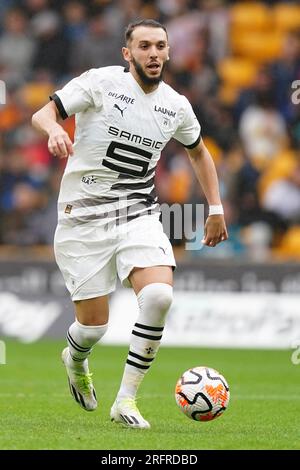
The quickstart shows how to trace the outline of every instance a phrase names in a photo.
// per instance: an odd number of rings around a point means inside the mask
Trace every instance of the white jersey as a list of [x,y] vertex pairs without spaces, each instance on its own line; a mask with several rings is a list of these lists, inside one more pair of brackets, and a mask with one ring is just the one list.
[[138,216],[159,211],[154,185],[155,170],[162,150],[172,136],[188,148],[193,148],[200,140],[200,126],[188,100],[162,81],[154,92],[146,94],[129,71],[120,66],[111,66],[97,69],[92,69],[73,79],[63,88],[55,93],[52,97],[63,119],[76,114],[76,127],[74,145],[74,155],[69,157],[62,181],[58,202],[58,222],[66,225],[91,223],[97,225],[101,225],[114,221],[122,223]]

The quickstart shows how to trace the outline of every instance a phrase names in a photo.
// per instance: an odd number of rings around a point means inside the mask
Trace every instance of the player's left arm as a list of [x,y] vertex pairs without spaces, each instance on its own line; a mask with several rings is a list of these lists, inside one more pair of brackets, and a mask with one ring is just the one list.
[[[218,178],[214,162],[208,150],[201,139],[198,145],[191,149],[186,149],[197,178],[203,190],[210,208],[210,213],[216,212],[222,212],[222,205],[220,196]],[[209,215],[205,223],[204,232],[203,244],[212,247],[216,246],[219,243],[228,239],[228,235],[224,215],[220,213]],[[218,208],[214,206],[221,206]]]

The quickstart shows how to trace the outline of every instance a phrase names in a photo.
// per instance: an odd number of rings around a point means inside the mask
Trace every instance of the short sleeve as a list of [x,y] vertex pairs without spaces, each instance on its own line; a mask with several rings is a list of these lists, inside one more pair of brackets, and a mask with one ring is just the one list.
[[191,105],[187,99],[183,95],[183,104],[184,108],[183,113],[183,118],[173,137],[185,146],[186,148],[191,149],[197,146],[201,139],[200,130],[201,132],[201,127],[195,115]]
[[69,117],[74,114],[85,111],[89,108],[100,108],[102,105],[102,94],[100,86],[97,87],[93,82],[92,70],[89,70],[78,77],[74,78],[61,89],[57,91],[49,98],[54,101],[62,119]]

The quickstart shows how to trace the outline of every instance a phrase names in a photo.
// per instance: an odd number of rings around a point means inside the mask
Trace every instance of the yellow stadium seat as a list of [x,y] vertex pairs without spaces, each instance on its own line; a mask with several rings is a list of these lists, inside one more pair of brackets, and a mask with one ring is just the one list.
[[257,186],[260,199],[262,200],[266,191],[273,182],[279,179],[287,178],[295,169],[297,165],[297,160],[295,152],[291,150],[286,150],[278,155],[278,156],[269,162],[265,170],[260,177],[259,181]]
[[265,4],[257,2],[241,2],[236,4],[231,7],[230,14],[231,24],[233,29],[246,30],[265,30],[270,28],[272,24],[272,19],[270,14],[270,10]]
[[234,104],[238,98],[240,92],[240,88],[226,83],[224,83],[219,86],[218,91],[218,99],[222,104],[230,106],[234,105]]
[[176,170],[171,173],[169,179],[169,189],[168,194],[171,202],[181,203],[182,204],[186,203],[189,199],[192,182],[191,173],[186,169],[183,168]]
[[278,246],[272,250],[273,255],[283,259],[298,260],[300,259],[300,225],[296,225],[289,228],[282,238]]
[[49,83],[29,82],[21,88],[19,92],[21,98],[26,105],[34,110],[44,105],[48,101],[49,97],[53,92],[54,88],[53,84]]
[[214,161],[215,165],[217,165],[221,162],[222,158],[222,151],[221,149],[213,138],[207,136],[203,138],[203,141],[205,145],[210,153]]
[[6,106],[0,107],[0,131],[5,132],[7,132],[15,127],[20,123],[22,119],[22,115],[21,111],[17,106],[15,103],[8,103]]
[[260,63],[273,61],[279,57],[281,53],[284,35],[282,33],[274,32],[244,32],[230,44],[233,52],[241,56]]
[[228,57],[219,62],[218,67],[218,72],[220,77],[226,85],[233,87],[247,87],[252,85],[254,81],[257,72],[257,68],[256,64],[249,60],[241,58]]
[[273,7],[273,17],[274,25],[277,30],[284,31],[294,30],[300,27],[300,6],[295,3],[280,3]]

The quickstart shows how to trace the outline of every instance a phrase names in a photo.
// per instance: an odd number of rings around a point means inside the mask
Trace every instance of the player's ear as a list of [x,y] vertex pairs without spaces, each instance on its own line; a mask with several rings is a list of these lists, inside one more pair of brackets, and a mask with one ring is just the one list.
[[131,58],[131,55],[129,49],[127,47],[123,47],[122,50],[123,57],[125,60],[125,61],[129,62]]

